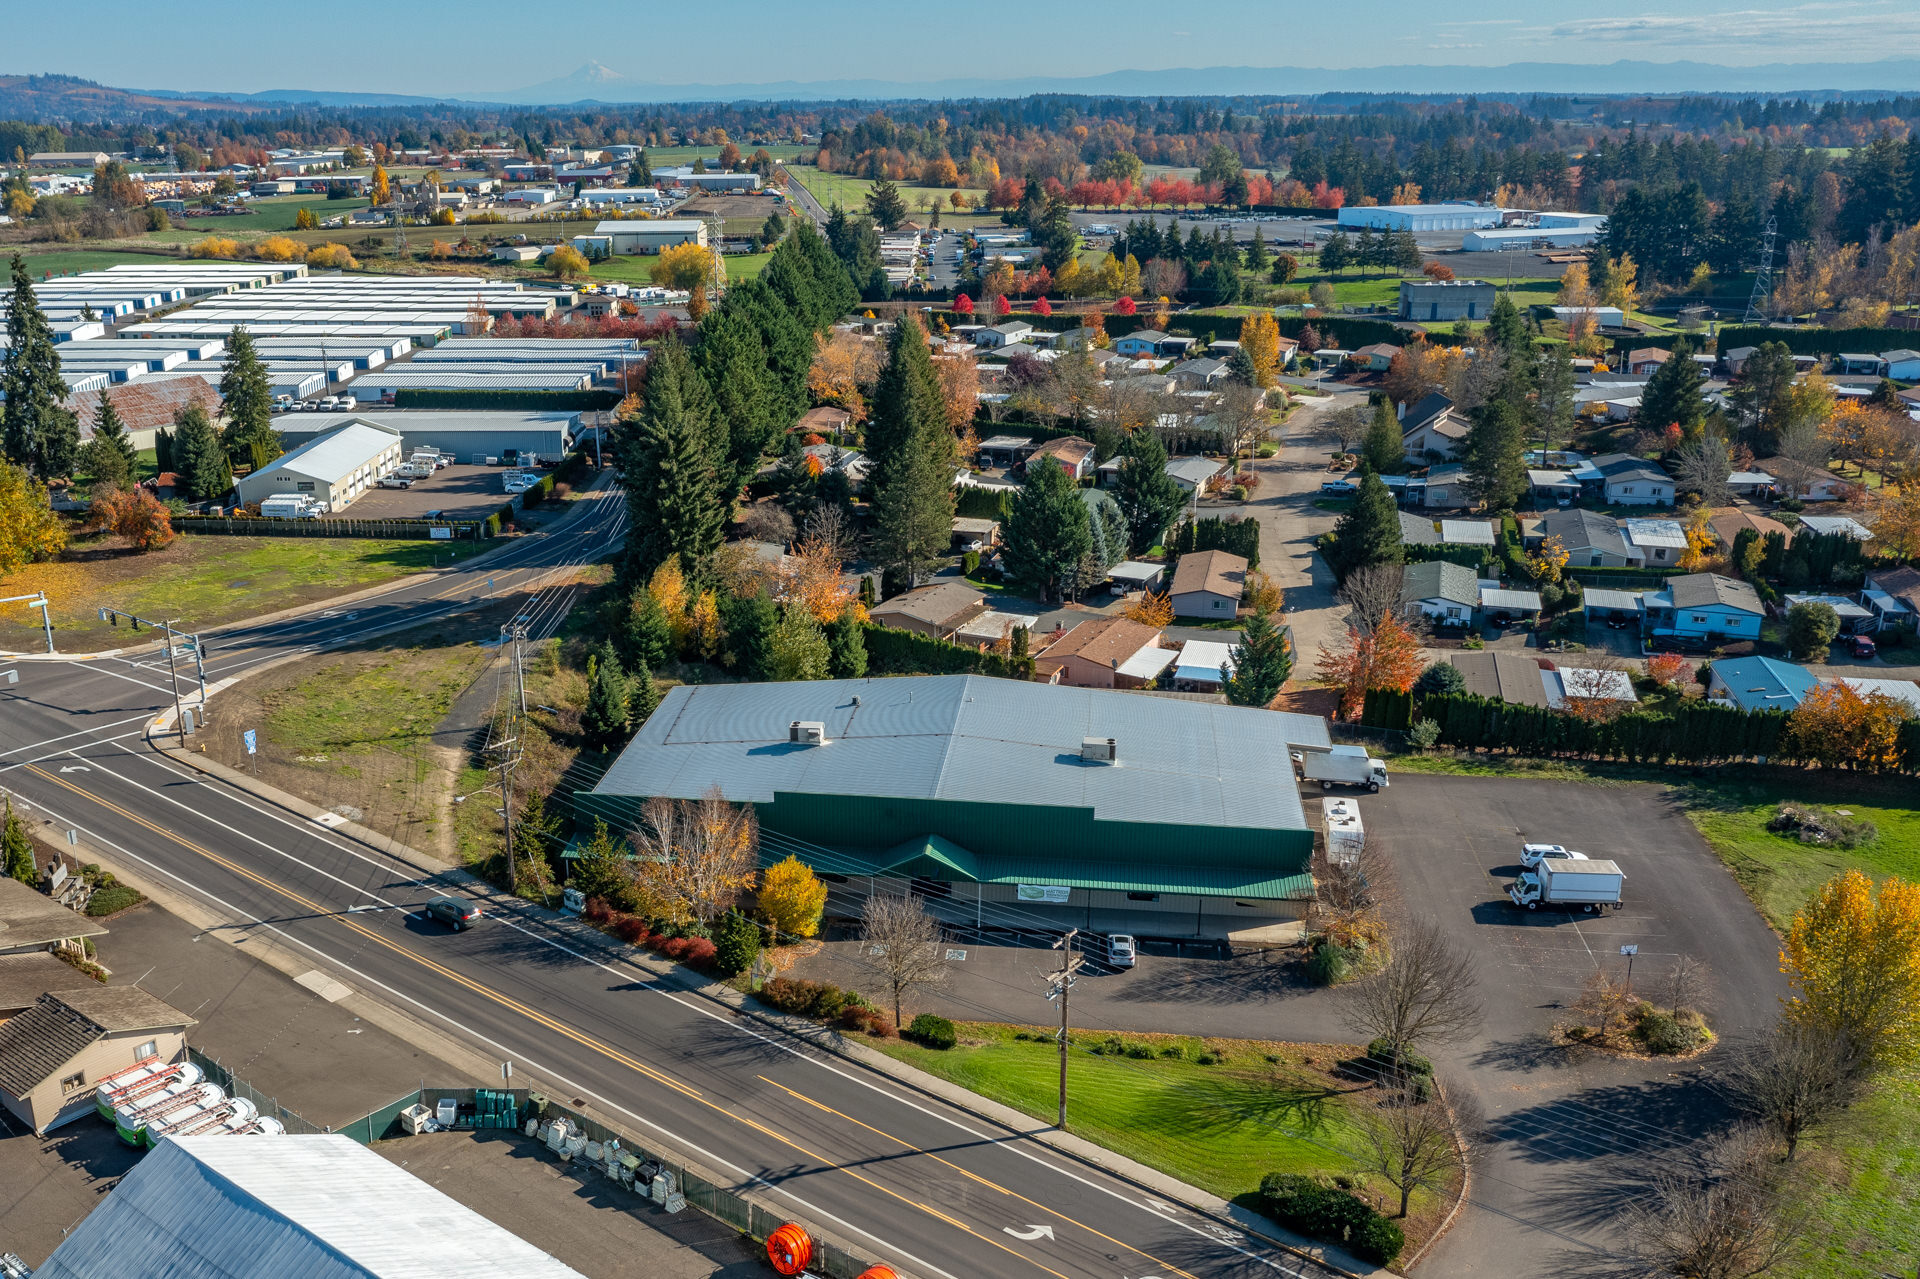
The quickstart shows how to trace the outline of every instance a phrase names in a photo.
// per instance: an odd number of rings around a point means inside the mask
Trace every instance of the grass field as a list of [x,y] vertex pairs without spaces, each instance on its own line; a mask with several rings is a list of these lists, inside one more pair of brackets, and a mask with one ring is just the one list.
[[[1266,1172],[1344,1173],[1353,1165],[1343,1152],[1355,1139],[1348,1107],[1370,1104],[1370,1094],[1328,1071],[1348,1050],[1327,1046],[1150,1035],[1124,1037],[1142,1056],[1095,1054],[1087,1049],[1105,1037],[1080,1033],[1069,1059],[1069,1127],[1089,1140],[1228,1199],[1251,1196]],[[942,1052],[899,1040],[870,1041],[890,1056],[1050,1123],[1056,1115],[1059,1052],[1051,1037],[1005,1024],[959,1022],[961,1044]],[[1417,1196],[1408,1229],[1410,1254],[1445,1210],[1439,1196]],[[1219,1064],[1201,1066],[1196,1059],[1206,1049],[1222,1055]]]
[[[465,558],[478,553],[472,543],[446,545],[424,541],[390,541],[350,538],[261,538],[180,535],[170,547],[140,556],[123,551],[117,542],[103,538],[77,540],[61,560],[29,565],[0,580],[0,596],[45,591],[52,603],[56,645],[64,651],[88,651],[119,646],[134,639],[128,630],[100,623],[96,611],[103,604],[158,620],[179,619],[183,628],[202,628],[324,599],[430,567],[450,554]],[[10,607],[0,614],[0,649],[37,650],[44,643],[36,612]]]
[[[836,202],[849,211],[864,211],[866,198],[874,184],[872,180],[822,171],[814,167],[788,165],[790,175],[810,192],[821,205],[830,209]],[[899,193],[909,210],[909,216],[917,222],[925,220],[925,208],[929,199],[937,197],[942,203],[941,220],[943,227],[967,228],[1000,223],[998,214],[971,209],[963,211],[954,210],[948,202],[952,190],[900,184]],[[985,194],[982,189],[961,189],[976,207]]]
[[[656,259],[650,256],[618,256],[595,264],[591,267],[591,277],[596,280],[617,281],[632,284],[646,284],[651,282],[651,265]],[[729,283],[756,278],[770,259],[770,253],[723,256]]]
[[18,250],[24,258],[29,272],[38,280],[44,272],[56,275],[96,270],[127,263],[145,264],[163,260],[178,261],[176,256],[109,250],[72,250],[62,249],[44,252],[35,251],[35,246],[16,246],[5,251],[8,255]]

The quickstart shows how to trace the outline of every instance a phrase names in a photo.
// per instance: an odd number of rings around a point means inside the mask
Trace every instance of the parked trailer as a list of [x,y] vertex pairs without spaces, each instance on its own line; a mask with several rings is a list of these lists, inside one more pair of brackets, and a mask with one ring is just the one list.
[[1365,841],[1364,830],[1356,800],[1347,797],[1333,798],[1322,799],[1326,854],[1329,862],[1338,865],[1352,865],[1358,861]]
[[299,495],[273,495],[260,502],[260,515],[265,518],[294,519],[319,519],[323,509],[322,504],[313,498]]
[[1523,872],[1509,890],[1509,897],[1516,905],[1537,911],[1543,904],[1571,909],[1577,907],[1589,914],[1609,907],[1620,909],[1624,875],[1615,862],[1604,860],[1572,861],[1550,858],[1541,860],[1535,868]]
[[1319,781],[1323,790],[1330,789],[1336,783],[1363,786],[1374,793],[1390,784],[1384,761],[1369,755],[1365,747],[1356,745],[1340,745],[1326,746],[1291,744],[1290,749],[1297,776],[1302,780]]

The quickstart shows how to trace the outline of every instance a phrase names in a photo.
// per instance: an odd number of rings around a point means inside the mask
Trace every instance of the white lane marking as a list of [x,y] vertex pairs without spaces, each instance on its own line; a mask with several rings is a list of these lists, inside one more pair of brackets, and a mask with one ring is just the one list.
[[1017,1229],[1013,1227],[1002,1227],[1005,1233],[1017,1239],[1027,1242],[1032,1242],[1044,1237],[1051,1241],[1055,1239],[1054,1231],[1051,1225],[1030,1225],[1023,1229]]
[[[792,1202],[813,1217],[834,1224],[903,1259],[939,1279],[959,1279],[954,1275],[921,1259],[888,1240],[811,1204],[785,1187],[773,1183],[678,1135],[668,1128],[613,1101],[521,1052],[517,1058],[547,1077],[657,1133],[684,1150],[694,1152],[744,1182],[759,1186]],[[95,841],[209,899],[236,920],[248,920],[333,964],[362,981],[442,1021],[505,1058],[517,1052],[453,1018],[440,1009],[408,995],[270,923],[243,911],[202,887],[113,842],[97,832],[76,826]]]
[[[14,748],[19,751],[31,751],[76,737],[90,736],[101,731],[131,723],[146,723],[151,717],[151,711],[136,716],[102,725],[95,728],[62,735]],[[74,748],[64,748],[43,755],[0,766],[0,773],[70,753]],[[125,737],[144,736],[144,729],[97,740],[103,742],[118,740]]]

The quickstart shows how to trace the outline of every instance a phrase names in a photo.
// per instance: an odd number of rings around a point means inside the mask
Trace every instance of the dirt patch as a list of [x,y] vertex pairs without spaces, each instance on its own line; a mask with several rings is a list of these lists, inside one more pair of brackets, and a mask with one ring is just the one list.
[[1304,715],[1332,718],[1336,713],[1339,703],[1339,691],[1335,689],[1314,687],[1296,687],[1283,690],[1270,705],[1270,709]]

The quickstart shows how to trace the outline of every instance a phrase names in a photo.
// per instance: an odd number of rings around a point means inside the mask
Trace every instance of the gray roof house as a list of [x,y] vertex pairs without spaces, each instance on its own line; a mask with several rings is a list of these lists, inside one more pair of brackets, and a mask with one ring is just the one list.
[[1669,635],[1693,639],[1758,638],[1765,610],[1751,584],[1711,573],[1697,573],[1671,577],[1660,591],[1644,593],[1647,625],[1655,636]]
[[1446,624],[1466,625],[1471,622],[1480,602],[1480,590],[1476,574],[1472,569],[1445,561],[1430,561],[1407,566],[1403,576],[1400,600],[1403,612],[1415,611]]
[[1397,512],[1400,525],[1402,543],[1407,545],[1430,546],[1442,544],[1440,535],[1433,520],[1402,510]]
[[1569,567],[1625,567],[1638,560],[1627,543],[1620,526],[1612,518],[1589,511],[1569,508],[1550,511],[1538,521],[1539,541],[1556,537],[1567,554]]

